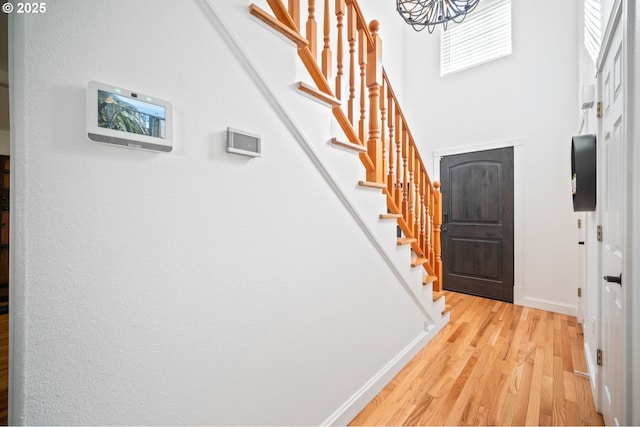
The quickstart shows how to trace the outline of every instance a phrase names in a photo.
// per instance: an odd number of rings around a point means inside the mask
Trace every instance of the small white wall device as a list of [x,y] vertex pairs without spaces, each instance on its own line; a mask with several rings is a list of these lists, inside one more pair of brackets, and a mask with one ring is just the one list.
[[119,87],[92,81],[88,83],[87,102],[87,134],[90,140],[101,143],[110,144],[130,148],[166,152],[171,152],[173,143],[172,136],[172,106],[169,102],[133,91],[124,89]]
[[254,157],[261,157],[261,141],[260,136],[228,127],[227,130],[227,152],[249,156]]
[[580,99],[581,103],[581,109],[583,110],[592,108],[594,103],[594,84],[582,86]]

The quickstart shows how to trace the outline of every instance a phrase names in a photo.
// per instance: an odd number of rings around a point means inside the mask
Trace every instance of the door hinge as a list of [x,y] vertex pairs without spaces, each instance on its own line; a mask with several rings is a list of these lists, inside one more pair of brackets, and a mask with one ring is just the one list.
[[597,103],[597,109],[596,107],[597,118],[602,118],[602,102],[600,101],[598,102]]
[[580,288],[578,288],[578,297],[581,297],[582,291],[582,289]]
[[597,349],[596,356],[596,361],[598,366],[602,366],[602,351],[601,349]]
[[597,228],[597,241],[601,242],[602,240],[602,226],[598,225]]
[[578,219],[577,221],[578,229],[581,229],[582,224],[581,219]]

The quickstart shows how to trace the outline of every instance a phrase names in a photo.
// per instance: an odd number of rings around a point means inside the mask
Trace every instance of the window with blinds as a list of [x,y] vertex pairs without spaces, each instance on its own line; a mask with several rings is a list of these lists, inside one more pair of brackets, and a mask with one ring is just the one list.
[[584,43],[587,50],[594,63],[596,62],[600,51],[602,35],[601,28],[601,13],[600,0],[584,0]]
[[441,43],[441,76],[443,76],[473,67],[511,54],[512,50],[511,0],[482,0],[474,11],[469,14],[461,24],[452,23],[442,32]]

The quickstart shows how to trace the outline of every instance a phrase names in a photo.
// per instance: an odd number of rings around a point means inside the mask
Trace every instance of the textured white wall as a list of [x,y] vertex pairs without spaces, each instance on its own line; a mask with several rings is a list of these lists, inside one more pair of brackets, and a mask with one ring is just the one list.
[[[12,17],[12,177],[13,181],[11,418],[16,424],[320,424],[423,331],[421,314],[278,117],[208,18],[204,2],[185,2],[72,0],[50,4],[45,15]],[[173,102],[175,148],[171,154],[157,154],[95,144],[87,140],[85,128],[86,82],[94,79],[155,95]],[[257,160],[224,153],[224,131],[229,126],[262,134],[264,155]],[[274,66],[293,71],[294,57],[277,57],[282,51],[248,15],[236,16],[269,52],[274,52]],[[246,14],[247,0],[230,7],[225,0],[217,0],[229,13]]]
[[522,283],[516,283],[517,303],[575,314],[578,259],[576,217],[572,209],[570,190],[570,140],[576,132],[578,95],[577,6],[576,1],[530,0],[512,1],[513,55],[441,79],[439,67],[439,34],[417,33],[408,28],[405,32],[406,45],[404,75],[405,111],[424,158],[431,159],[431,152],[504,140],[519,139],[521,143],[522,167],[518,173],[523,177],[522,208],[523,265],[517,266],[523,275]]

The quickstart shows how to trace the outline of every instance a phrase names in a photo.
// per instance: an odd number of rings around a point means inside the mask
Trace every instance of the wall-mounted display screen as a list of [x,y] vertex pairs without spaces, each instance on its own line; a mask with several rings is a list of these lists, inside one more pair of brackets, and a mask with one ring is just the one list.
[[87,118],[88,116],[87,128],[88,136],[92,141],[119,145],[125,147],[161,151],[172,151],[171,128],[172,108],[168,102],[147,95],[113,86],[90,81],[88,91]]

